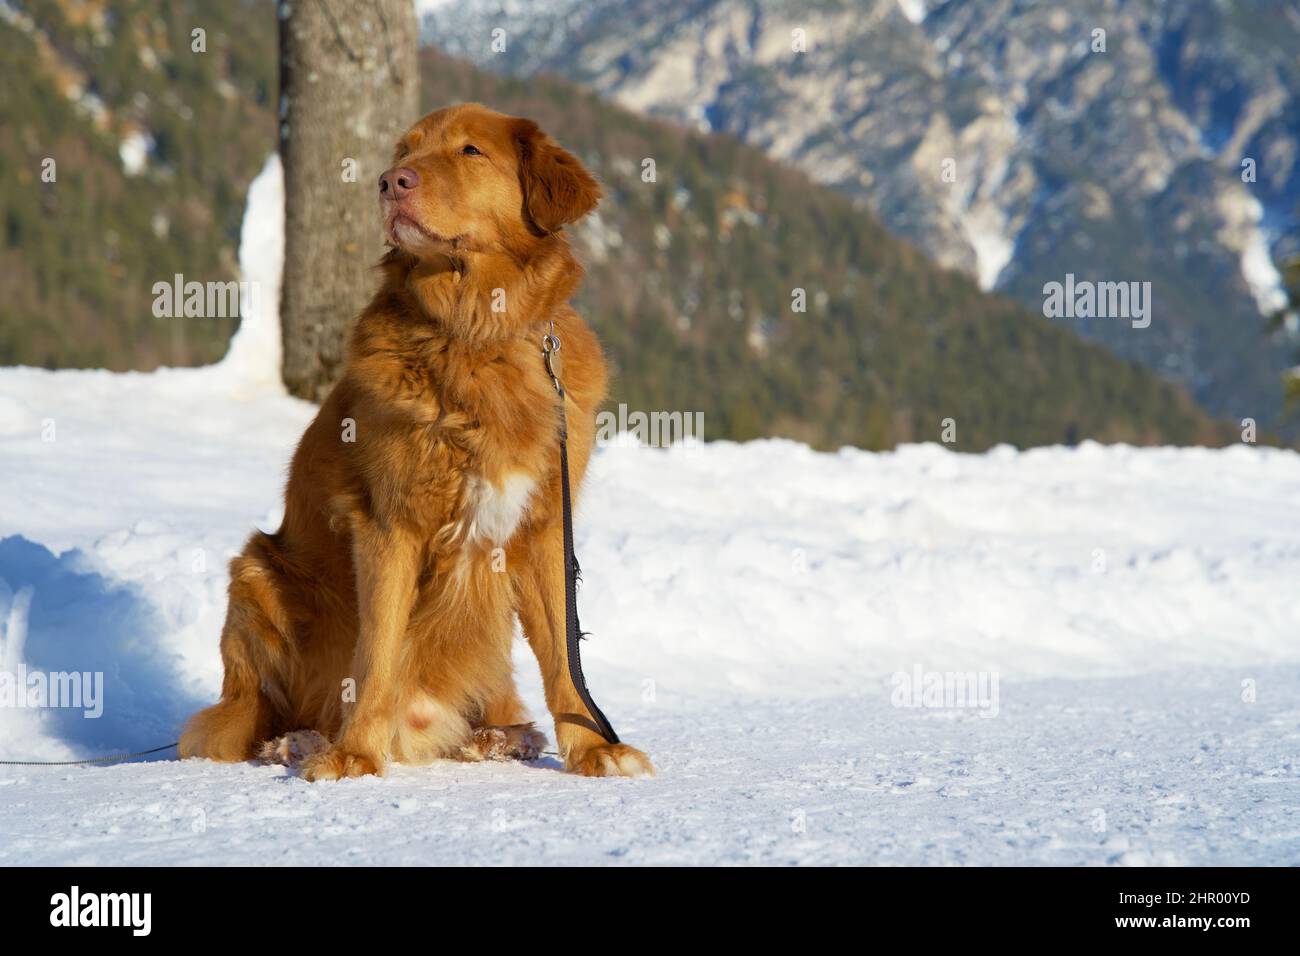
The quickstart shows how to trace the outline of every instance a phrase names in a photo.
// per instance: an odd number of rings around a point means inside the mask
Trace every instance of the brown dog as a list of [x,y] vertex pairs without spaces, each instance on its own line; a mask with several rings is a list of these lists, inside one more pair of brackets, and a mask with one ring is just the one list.
[[468,104],[428,114],[403,137],[378,189],[390,251],[381,262],[383,284],[355,326],[345,373],[304,435],[291,465],[284,522],[276,534],[255,533],[231,567],[228,613],[220,643],[225,670],[221,701],[192,718],[181,740],[180,754],[235,762],[257,756],[302,757],[302,775],[314,781],[383,772],[387,762],[534,756],[542,741],[527,719],[513,681],[511,647],[515,614],[538,660],[566,769],[590,776],[653,774],[649,758],[631,746],[605,743],[572,685],[567,666],[558,447],[559,399],[542,361],[541,342],[552,321],[561,341],[571,476],[580,483],[594,443],[594,415],[608,385],[604,360],[594,335],[567,303],[582,275],[561,229],[595,208],[601,189],[590,173],[533,123]]

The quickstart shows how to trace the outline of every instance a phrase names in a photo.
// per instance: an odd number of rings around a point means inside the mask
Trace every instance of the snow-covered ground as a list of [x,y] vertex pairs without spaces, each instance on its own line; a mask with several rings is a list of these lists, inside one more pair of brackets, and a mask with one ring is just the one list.
[[[647,749],[660,771],[655,780],[574,779],[554,762],[397,767],[386,777],[311,785],[278,768],[164,759],[103,768],[0,767],[0,863],[1300,863],[1300,454],[1266,449],[1000,448],[981,456],[958,455],[934,445],[822,454],[784,440],[663,450],[612,446],[597,454],[578,514],[586,672],[597,698],[625,739]],[[277,386],[278,165],[272,162],[253,188],[240,259],[261,295],[225,362],[211,368],[138,374],[0,369],[0,672],[104,672],[103,712],[0,707],[0,759],[61,759],[150,747],[173,739],[186,714],[216,696],[227,562],[253,527],[276,527],[286,460],[314,410]],[[953,672],[975,675],[976,700],[908,693]],[[521,640],[516,665],[535,714],[545,719],[535,665]]]

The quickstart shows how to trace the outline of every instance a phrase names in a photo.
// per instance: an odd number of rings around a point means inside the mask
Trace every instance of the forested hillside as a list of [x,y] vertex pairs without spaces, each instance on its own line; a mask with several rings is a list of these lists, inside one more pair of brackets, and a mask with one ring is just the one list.
[[[146,369],[162,364],[201,364],[221,357],[235,323],[227,318],[158,319],[152,313],[154,281],[170,281],[177,272],[200,282],[234,279],[235,256],[246,188],[275,144],[276,44],[274,10],[264,0],[86,3],[23,0],[0,7],[0,311],[0,363]],[[53,159],[54,182],[43,182],[44,162]],[[202,30],[203,52],[196,52],[194,30]]]
[[[1228,438],[1177,389],[1002,297],[983,293],[964,275],[939,268],[844,197],[724,135],[707,136],[633,114],[559,79],[520,82],[425,49],[421,93],[428,108],[467,99],[534,118],[583,158],[605,183],[608,198],[575,235],[589,272],[578,303],[606,345],[616,372],[613,400],[636,408],[702,411],[710,439],[784,435],[827,448],[847,443],[872,448],[939,438],[943,419],[955,420],[956,447],[973,450],[1001,442],[1030,445],[1083,439],[1184,443]],[[232,279],[245,187],[275,143],[275,18],[271,3],[139,2],[119,4],[12,3],[0,24],[4,96],[0,137],[3,288],[0,297],[0,363],[125,368],[210,362],[221,354],[234,323],[227,320],[154,318],[151,288],[178,272],[201,281]],[[57,159],[57,182],[40,182],[42,159]],[[206,52],[193,52],[193,30],[204,29]]]

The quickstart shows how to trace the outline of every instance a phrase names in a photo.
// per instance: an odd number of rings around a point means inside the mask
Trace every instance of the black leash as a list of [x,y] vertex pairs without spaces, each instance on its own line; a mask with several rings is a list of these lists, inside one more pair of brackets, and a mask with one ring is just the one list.
[[594,701],[587,687],[581,666],[579,642],[582,637],[577,608],[577,583],[582,575],[573,547],[572,511],[567,449],[567,418],[564,405],[565,393],[554,366],[554,354],[560,350],[560,339],[555,335],[552,321],[550,332],[543,337],[543,352],[547,370],[559,396],[560,420],[559,442],[562,495],[564,564],[565,570],[567,655],[570,677],[580,698],[595,721],[598,732],[610,743],[620,743],[619,738],[606,717]]
[[120,762],[157,753],[177,747],[179,742],[175,742],[148,750],[138,752],[118,754],[102,757],[79,760],[59,761],[32,761],[0,760],[0,765],[7,766],[70,766]]

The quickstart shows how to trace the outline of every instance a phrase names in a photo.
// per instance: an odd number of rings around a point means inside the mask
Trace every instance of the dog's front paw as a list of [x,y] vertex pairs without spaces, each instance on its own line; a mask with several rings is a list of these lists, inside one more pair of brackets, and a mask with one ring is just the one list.
[[612,744],[606,743],[593,746],[578,754],[570,753],[566,762],[566,769],[574,773],[587,776],[621,776],[634,777],[655,775],[655,770],[649,758],[641,751],[626,744]]
[[300,774],[304,779],[313,782],[371,775],[382,775],[384,765],[381,761],[366,755],[353,753],[336,747],[332,749],[310,755],[301,762]]

